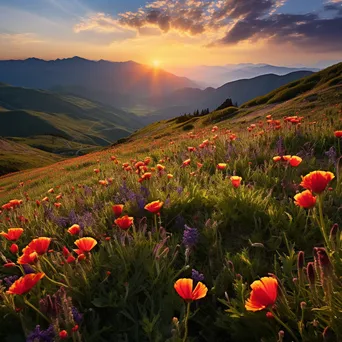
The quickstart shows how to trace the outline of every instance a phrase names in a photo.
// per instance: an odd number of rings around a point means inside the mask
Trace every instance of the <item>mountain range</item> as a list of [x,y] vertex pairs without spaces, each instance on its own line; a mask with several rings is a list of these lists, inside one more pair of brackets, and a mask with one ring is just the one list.
[[217,89],[213,88],[207,88],[203,90],[196,88],[186,88],[177,90],[171,94],[161,97],[147,100],[147,105],[152,106],[156,108],[160,108],[144,118],[146,122],[152,122],[171,118],[181,114],[203,109],[209,108],[210,111],[214,110],[224,102],[227,98],[231,98],[238,106],[256,97],[264,95],[290,82],[295,81],[313,73],[309,71],[298,71],[282,76],[271,74],[259,76],[251,79],[244,79],[227,83]]
[[309,71],[316,72],[320,70],[319,68],[315,67],[310,68],[306,67],[293,67],[277,66],[265,64],[241,63],[239,64],[229,64],[221,66],[208,66],[204,65],[200,66],[184,68],[175,68],[171,70],[178,75],[183,75],[194,80],[199,84],[206,87],[210,86],[213,87],[218,87],[226,83],[242,79],[248,79],[267,74],[284,75],[298,71]]
[[140,99],[148,97],[161,96],[181,88],[188,87],[197,87],[196,83],[184,77],[179,77],[161,69],[151,67],[131,61],[123,62],[112,62],[103,60],[95,61],[85,59],[78,57],[59,59],[47,61],[41,59],[33,58],[22,60],[8,60],[0,61],[0,81],[15,86],[34,88],[57,91],[63,93],[72,94],[119,107],[130,107],[139,103]]

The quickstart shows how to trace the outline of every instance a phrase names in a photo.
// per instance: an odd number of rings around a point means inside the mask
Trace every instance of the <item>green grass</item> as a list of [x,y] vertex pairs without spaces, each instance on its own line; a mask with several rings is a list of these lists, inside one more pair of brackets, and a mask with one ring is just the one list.
[[[24,341],[37,324],[44,330],[52,323],[56,334],[65,329],[73,341],[165,341],[172,342],[191,341],[279,341],[279,331],[284,331],[284,341],[321,341],[329,334],[331,341],[341,341],[342,286],[341,206],[342,191],[341,174],[341,141],[334,136],[334,131],[342,129],[341,87],[335,86],[306,93],[280,104],[240,108],[234,116],[215,124],[205,125],[205,117],[181,123],[172,120],[156,123],[135,133],[124,143],[80,157],[62,161],[53,165],[0,177],[0,205],[16,198],[24,200],[20,207],[0,213],[1,227],[4,231],[11,227],[24,227],[24,233],[17,242],[20,252],[36,236],[52,237],[48,253],[38,257],[40,262],[31,266],[37,271],[42,271],[47,275],[24,296],[7,294],[9,275],[21,276],[22,269],[0,267],[0,315],[0,341]],[[300,208],[294,204],[294,196],[303,190],[301,177],[315,170],[331,171],[335,176],[312,209]],[[275,304],[257,312],[246,311],[245,304],[251,293],[250,284],[266,275],[278,278],[278,289]],[[188,306],[175,291],[174,284],[179,278],[192,278],[192,269],[199,271],[208,290],[206,297],[190,304],[190,318],[185,314]],[[62,252],[63,245],[77,258],[74,241],[80,236],[71,236],[66,229],[76,223],[81,226],[81,236],[94,238],[98,243],[84,259],[68,264]],[[124,232],[114,223],[113,204],[124,204],[124,213],[134,218],[134,225]],[[152,160],[146,167],[152,174],[151,179],[140,183],[136,162],[145,160],[147,156]],[[274,163],[273,156],[284,154],[301,156],[302,162],[297,168],[285,162]],[[12,243],[1,237],[2,265],[9,260],[16,262],[18,258],[8,250]],[[158,217],[144,210],[144,204],[160,199],[164,204]],[[185,225],[197,228],[198,236],[193,245],[186,245],[184,237]],[[282,119],[290,115],[304,116],[301,126],[287,123]],[[278,131],[267,123],[267,114],[282,123]],[[235,189],[229,180],[232,175],[243,177],[241,185]],[[306,269],[313,262],[314,283],[307,278]],[[84,315],[78,323],[72,314],[72,306]],[[314,247],[325,248],[319,257],[312,252]],[[297,261],[299,251],[304,252],[303,265]],[[226,170],[217,169],[217,163],[227,163]],[[47,316],[47,320],[37,313],[28,302]],[[46,195],[50,202],[36,206]],[[193,125],[192,131],[184,131],[185,125]],[[199,147],[205,139],[209,142],[205,148]],[[329,232],[335,222],[340,227]],[[229,140],[232,133],[236,134],[237,140]],[[187,159],[191,159],[188,167],[182,164]],[[247,129],[252,124],[256,126],[250,133]],[[166,167],[158,172],[158,163]],[[183,338],[188,325],[188,338]],[[78,324],[78,333],[71,331]],[[57,201],[62,204],[60,208],[54,206]],[[197,148],[189,153],[188,146]],[[132,169],[123,167],[126,162]],[[274,316],[267,316],[271,309]]]

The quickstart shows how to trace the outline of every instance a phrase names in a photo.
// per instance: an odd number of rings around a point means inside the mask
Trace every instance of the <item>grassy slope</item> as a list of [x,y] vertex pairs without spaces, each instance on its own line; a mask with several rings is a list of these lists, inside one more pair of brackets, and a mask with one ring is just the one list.
[[[340,284],[342,255],[339,241],[330,258],[332,266],[327,267],[329,272],[337,272],[329,279],[328,288],[333,288],[330,298],[318,280],[311,292],[303,270],[297,269],[297,252],[305,250],[305,264],[313,259],[312,248],[323,244],[321,232],[315,217],[292,203],[302,176],[316,169],[329,170],[337,175],[336,166],[324,153],[332,147],[338,150],[338,142],[332,131],[342,128],[341,85],[317,90],[315,98],[306,94],[281,104],[272,104],[239,110],[236,116],[218,123],[218,131],[212,132],[213,122],[205,123],[208,118],[191,119],[194,135],[183,129],[190,122],[178,124],[174,121],[156,123],[132,136],[128,143],[42,168],[18,173],[0,178],[0,202],[4,203],[13,198],[25,198],[26,191],[29,197],[17,211],[28,219],[28,223],[20,223],[15,211],[10,213],[12,221],[7,222],[3,215],[1,224],[5,230],[13,224],[24,225],[25,232],[19,242],[20,250],[35,236],[53,237],[52,246],[55,251],[46,255],[52,267],[42,259],[41,266],[48,276],[58,281],[67,281],[69,286],[66,291],[73,298],[73,304],[84,313],[84,320],[79,331],[85,341],[179,341],[171,338],[172,317],[176,316],[182,325],[184,305],[172,288],[176,279],[191,276],[191,269],[195,268],[204,274],[208,292],[207,297],[191,305],[191,312],[197,311],[189,320],[189,336],[192,341],[275,341],[281,328],[290,341],[288,326],[298,341],[320,341],[324,329],[329,326],[330,332],[338,335],[337,341],[342,339],[341,317],[342,289]],[[276,313],[287,326],[283,328],[275,319],[265,319],[266,310],[255,313],[245,311],[244,304],[250,293],[249,284],[268,273],[274,273],[281,282],[281,291],[275,309]],[[84,224],[84,235],[96,238],[98,242],[87,261],[66,265],[60,251],[63,245],[72,250],[76,238],[67,233],[66,229],[76,214],[79,223]],[[335,179],[331,182],[332,190],[324,194],[324,221],[328,231],[333,223],[342,224],[340,212],[342,193],[341,184]],[[162,162],[167,172],[154,172],[150,181],[140,184],[136,173],[124,171],[121,164],[126,161],[134,166],[134,160],[143,160],[147,155],[151,157],[150,167]],[[0,323],[0,338],[11,340],[13,335],[20,332],[19,316],[9,307],[0,307],[4,318]],[[125,204],[124,212],[134,217],[136,229],[127,231],[129,238],[113,226],[114,215],[111,208],[112,202]],[[296,168],[273,162],[272,157],[278,153],[277,146],[281,136],[287,154],[302,156],[303,162]],[[165,201],[160,218],[163,229],[153,231],[154,217],[141,208],[141,199],[145,203],[158,199]],[[300,127],[282,123],[281,131],[271,129],[266,123],[266,115],[271,113],[276,120],[297,113],[305,118]],[[184,224],[198,228],[200,235],[197,246],[186,253],[182,240]],[[30,302],[38,306],[41,296],[54,293],[59,288],[44,278],[39,289],[35,288],[29,294]],[[26,306],[21,312],[30,331],[38,323],[45,327],[43,320],[39,321]],[[211,140],[208,148],[191,153],[186,150],[188,146],[197,146],[205,139]],[[227,178],[234,174],[244,179],[240,188],[234,189]],[[35,201],[47,195],[51,198],[47,209],[36,206]],[[57,193],[63,193],[62,206],[57,210],[52,204]],[[250,133],[246,129],[252,122],[258,125],[261,120],[263,126]],[[227,128],[237,134],[238,139],[230,144]],[[17,270],[0,268],[0,276],[12,274]],[[217,171],[216,164],[227,161],[226,171]],[[13,258],[4,242],[3,250],[7,258]],[[182,168],[182,161],[191,157],[191,165]],[[99,180],[110,179],[111,183],[106,186],[99,185]],[[110,159],[115,154],[120,162],[116,164]],[[195,162],[200,162],[204,165],[199,171]],[[46,194],[52,186],[56,194]],[[169,180],[165,173],[172,173],[174,177]],[[94,174],[94,168],[100,168],[100,174]],[[71,323],[58,328],[72,327]],[[301,310],[303,301],[306,308]]]
[[46,165],[52,164],[62,159],[62,157],[56,155],[51,153],[45,152],[27,145],[15,142],[8,139],[0,139],[0,175],[5,174],[11,172],[20,171],[26,169],[31,169],[39,167]]
[[30,136],[52,134],[62,136],[70,140],[77,141],[86,144],[105,146],[116,140],[128,135],[142,125],[136,116],[118,109],[75,96],[55,94],[47,91],[0,85],[0,106],[4,109],[8,109],[0,111],[0,136],[7,136],[26,137]]

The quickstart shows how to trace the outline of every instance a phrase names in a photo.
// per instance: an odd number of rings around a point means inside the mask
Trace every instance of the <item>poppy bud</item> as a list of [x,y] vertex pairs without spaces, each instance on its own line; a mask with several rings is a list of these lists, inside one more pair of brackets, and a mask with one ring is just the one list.
[[332,342],[336,341],[336,336],[334,332],[330,327],[326,327],[323,332],[322,337],[323,335],[323,340],[327,342]]
[[304,266],[304,253],[305,252],[301,251],[298,253],[297,262],[297,266],[298,270],[301,270]]
[[272,312],[268,312],[267,311],[266,316],[268,319],[273,319],[274,318],[274,314],[273,316]]
[[307,307],[307,303],[303,301],[300,303],[301,310],[302,309],[303,310]]
[[314,264],[313,262],[309,262],[307,265],[307,277],[309,281],[310,286],[314,286],[315,284],[315,269]]
[[17,244],[12,244],[9,249],[12,254],[17,254],[19,250],[19,248]]

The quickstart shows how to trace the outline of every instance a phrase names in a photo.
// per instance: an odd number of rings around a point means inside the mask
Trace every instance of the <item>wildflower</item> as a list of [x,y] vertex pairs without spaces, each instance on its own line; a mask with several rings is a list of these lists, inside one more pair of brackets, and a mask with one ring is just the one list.
[[181,297],[186,301],[190,302],[191,301],[197,300],[205,297],[207,293],[208,289],[207,288],[202,282],[198,282],[194,290],[193,287],[193,279],[184,278],[180,278],[182,279],[179,279],[175,282],[174,287],[180,297]]
[[171,178],[175,177],[171,174],[167,174],[167,178],[169,179],[173,179]]
[[259,280],[255,281],[251,284],[252,291],[249,298],[245,304],[245,308],[249,311],[258,311],[274,305],[277,299],[278,283],[277,279],[270,277],[264,277]]
[[77,224],[72,225],[68,230],[68,233],[72,234],[70,235],[75,235],[79,234],[80,230],[81,230],[79,225]]
[[187,166],[191,163],[191,159],[186,159],[188,160],[183,161],[182,166]]
[[28,247],[32,249],[34,251],[39,255],[42,255],[46,253],[49,247],[51,240],[51,238],[44,237],[40,237],[35,239],[34,239],[29,243]]
[[293,156],[289,159],[289,163],[292,167],[296,167],[302,162],[302,158],[301,158],[297,156]]
[[120,218],[117,218],[114,222],[120,229],[125,230],[129,229],[133,223],[134,218],[127,215],[124,216]]
[[122,213],[124,206],[123,204],[115,204],[117,205],[113,205],[112,208],[113,211],[116,217],[119,217]]
[[79,325],[76,324],[72,329],[72,332],[75,332],[79,330]]
[[237,176],[231,176],[230,179],[232,184],[234,188],[238,188],[240,186],[242,179],[241,177]]
[[280,156],[275,156],[274,158],[273,156],[273,161],[276,162],[280,161],[281,159],[282,161],[282,157]]
[[38,273],[36,274],[29,274],[21,277],[13,283],[9,289],[6,293],[9,294],[14,294],[21,295],[29,291],[35,286],[38,281],[42,279],[45,275],[44,273]]
[[68,334],[66,330],[62,330],[61,332],[60,330],[59,337],[62,339],[66,339],[68,336]]
[[303,208],[309,209],[314,207],[316,203],[316,196],[313,196],[310,190],[306,190],[294,196],[295,204],[295,205],[299,206]]
[[197,242],[199,237],[199,233],[197,229],[196,228],[192,228],[186,225],[183,233],[183,244],[187,247],[185,248],[190,248],[196,245]]
[[195,283],[197,283],[204,280],[204,275],[197,271],[198,270],[192,269],[192,274],[191,278],[193,279]]
[[97,242],[94,238],[90,237],[85,237],[80,239],[79,239],[74,242],[76,246],[80,249],[81,253],[89,252],[96,246]]
[[161,209],[164,203],[159,200],[158,201],[154,201],[145,205],[144,209],[145,209],[154,214],[158,214]]
[[335,137],[340,138],[342,138],[342,130],[339,130],[334,132]]
[[12,244],[9,249],[12,254],[17,254],[19,249],[18,245],[16,244]]
[[310,190],[315,193],[319,194],[323,192],[326,188],[330,181],[335,177],[334,174],[328,171],[314,171],[301,178],[303,179],[300,185],[306,189]]
[[28,336],[26,342],[37,342],[35,341],[44,342],[52,342],[56,339],[55,338],[54,328],[52,324],[45,330],[40,330],[40,326],[38,324],[36,327]]
[[54,189],[52,188],[51,188],[47,191],[49,194],[54,193]]
[[268,312],[267,311],[266,316],[268,319],[273,319],[274,318],[274,314],[273,316],[272,312]]
[[9,228],[7,233],[3,232],[0,232],[0,235],[6,238],[7,240],[12,241],[17,241],[19,239],[23,232],[24,231],[23,228]]
[[37,261],[38,257],[38,253],[28,246],[23,249],[23,255],[18,258],[17,263],[20,264],[24,265],[27,264],[33,264]]
[[224,170],[226,168],[227,164],[225,163],[220,163],[217,165],[217,169],[220,170]]
[[71,309],[74,321],[78,324],[81,324],[83,318],[83,314],[79,313],[79,312],[76,307],[72,307]]

